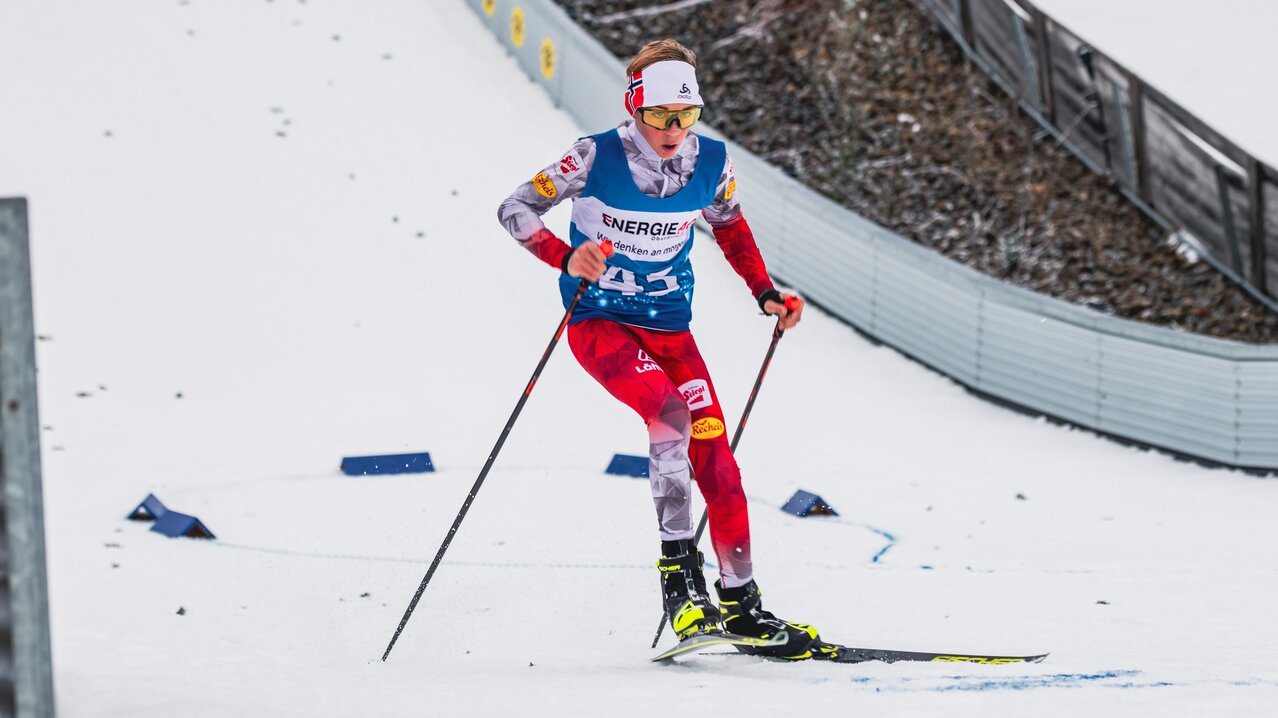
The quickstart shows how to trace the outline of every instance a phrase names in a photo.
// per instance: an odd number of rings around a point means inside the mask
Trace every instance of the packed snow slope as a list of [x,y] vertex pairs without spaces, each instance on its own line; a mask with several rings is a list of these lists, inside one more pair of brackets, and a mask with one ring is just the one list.
[[[555,110],[460,1],[197,0],[133,3],[9,0],[0,5],[0,194],[31,198],[55,682],[63,718],[179,713],[189,716],[824,715],[1259,715],[1278,702],[1274,609],[1278,554],[1272,524],[1278,482],[1179,462],[993,407],[815,310],[783,338],[739,450],[754,527],[756,570],[770,610],[817,625],[828,639],[878,648],[1052,654],[1045,664],[1016,666],[779,664],[731,655],[700,655],[669,666],[647,662],[658,615],[655,517],[645,481],[604,475],[611,454],[645,452],[646,430],[558,348],[389,662],[378,659],[562,315],[553,272],[515,245],[494,220],[497,202],[586,131]],[[700,243],[695,327],[731,424],[739,415],[772,330],[712,242]],[[148,492],[207,523],[217,540],[167,539],[123,518]],[[438,473],[349,479],[336,470],[342,455],[431,450]],[[823,495],[842,515],[801,520],[778,509],[799,487]],[[751,178],[740,177],[747,215]]]

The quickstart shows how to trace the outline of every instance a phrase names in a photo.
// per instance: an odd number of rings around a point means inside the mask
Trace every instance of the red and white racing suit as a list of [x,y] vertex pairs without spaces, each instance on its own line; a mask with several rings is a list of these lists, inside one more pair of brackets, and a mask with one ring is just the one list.
[[[636,411],[648,426],[650,445],[650,480],[662,540],[690,539],[695,534],[691,516],[690,483],[694,475],[708,508],[711,539],[724,587],[742,586],[752,578],[748,514],[738,466],[729,448],[723,413],[708,372],[690,331],[671,331],[591,317],[568,327],[568,342],[580,365],[612,395]],[[587,137],[577,141],[564,156],[518,187],[499,207],[499,219],[516,241],[552,267],[560,270],[572,248],[546,230],[540,216],[563,200],[580,197],[596,159],[595,139]],[[756,298],[773,286],[735,195],[736,182],[730,157],[719,179],[713,202],[701,212],[713,229],[716,242]],[[617,130],[634,185],[647,197],[666,198],[681,190],[693,175],[698,158],[699,138],[690,132],[674,158],[662,159],[654,152],[629,120]]]

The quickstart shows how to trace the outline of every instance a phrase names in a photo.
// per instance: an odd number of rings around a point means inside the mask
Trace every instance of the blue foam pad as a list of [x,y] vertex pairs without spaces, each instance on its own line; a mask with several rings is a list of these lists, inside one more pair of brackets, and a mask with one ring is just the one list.
[[149,494],[127,517],[130,520],[149,521],[156,520],[169,511],[158,498],[153,494]]
[[800,517],[804,517],[811,514],[836,516],[839,514],[819,496],[799,489],[781,509]]
[[435,471],[429,452],[403,454],[354,457],[343,457],[341,464],[341,471],[347,475],[356,476],[376,474],[421,473]]
[[169,510],[157,519],[150,530],[171,537],[186,537],[212,539],[216,538],[198,518],[178,512]]
[[642,478],[647,478],[649,474],[649,456],[639,456],[615,454],[605,471],[610,474]]

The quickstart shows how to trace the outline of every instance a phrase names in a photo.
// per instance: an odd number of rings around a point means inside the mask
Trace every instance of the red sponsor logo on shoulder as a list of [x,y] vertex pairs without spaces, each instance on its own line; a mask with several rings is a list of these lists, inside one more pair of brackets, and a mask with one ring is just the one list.
[[562,174],[567,174],[580,171],[580,168],[575,157],[571,154],[562,158],[559,164],[559,169]]

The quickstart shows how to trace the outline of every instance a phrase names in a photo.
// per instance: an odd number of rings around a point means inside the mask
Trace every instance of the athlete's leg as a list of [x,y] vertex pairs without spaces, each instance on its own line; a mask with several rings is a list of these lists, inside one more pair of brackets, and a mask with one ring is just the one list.
[[692,435],[689,451],[696,481],[707,503],[712,543],[720,564],[721,579],[716,584],[724,630],[767,640],[784,631],[787,639],[783,645],[764,648],[738,646],[740,651],[798,660],[820,655],[818,630],[811,626],[782,619],[763,609],[760,591],[752,576],[748,515],[738,467],[732,455],[724,427],[723,414],[703,360],[690,333],[652,333],[641,334],[645,348],[662,364],[671,380],[677,385],[691,409]]
[[690,332],[649,332],[637,329],[644,346],[657,362],[661,364],[670,380],[675,384],[691,412],[691,436],[689,455],[696,482],[707,504],[712,545],[719,562],[721,578],[725,587],[743,586],[752,579],[752,567],[748,513],[739,468],[731,452],[722,410],[706,367]]
[[660,365],[647,354],[633,328],[602,319],[589,319],[569,327],[567,334],[570,347],[582,367],[615,397],[636,411],[647,424],[650,440],[650,485],[658,517],[661,538],[665,541],[691,539],[694,533],[691,514],[688,448],[691,421],[687,404]]

